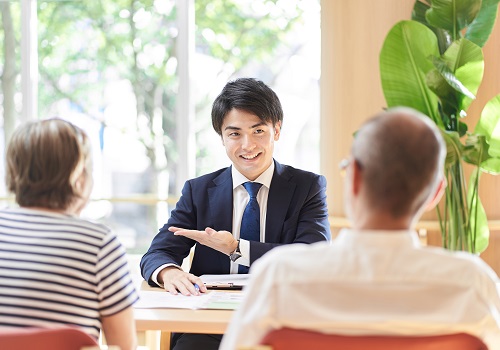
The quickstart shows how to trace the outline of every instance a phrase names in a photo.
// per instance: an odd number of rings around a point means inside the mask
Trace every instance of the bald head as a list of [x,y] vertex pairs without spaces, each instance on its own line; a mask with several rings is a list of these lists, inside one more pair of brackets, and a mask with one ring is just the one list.
[[427,117],[410,108],[394,108],[381,113],[366,122],[357,133],[352,148],[352,155],[359,164],[366,198],[370,206],[395,218],[400,218],[406,215],[414,215],[422,206],[436,188],[441,178],[446,152],[446,147],[439,130]]

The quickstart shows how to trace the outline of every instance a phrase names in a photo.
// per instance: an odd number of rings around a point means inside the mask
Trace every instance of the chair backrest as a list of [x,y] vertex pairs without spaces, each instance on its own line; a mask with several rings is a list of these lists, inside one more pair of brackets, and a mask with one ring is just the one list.
[[286,328],[283,328],[269,332],[260,344],[265,345],[269,345],[274,350],[296,350],[303,349],[326,350],[334,349],[345,350],[457,350],[488,350],[487,346],[478,338],[469,334],[461,333],[443,335],[421,336],[361,336],[345,335],[325,334],[312,331]]
[[0,349],[11,350],[27,350],[31,349],[40,350],[79,350],[85,346],[98,346],[97,340],[81,330],[75,328],[66,327],[62,328],[12,328],[0,329]]

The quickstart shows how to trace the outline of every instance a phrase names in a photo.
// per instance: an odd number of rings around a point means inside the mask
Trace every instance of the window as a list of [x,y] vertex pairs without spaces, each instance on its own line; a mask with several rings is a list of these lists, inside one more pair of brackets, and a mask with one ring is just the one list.
[[[263,80],[275,90],[283,104],[285,115],[281,138],[276,147],[276,159],[280,162],[312,171],[319,172],[319,130],[320,16],[319,0],[197,0],[193,1],[155,0],[103,0],[99,1],[37,1],[38,112],[39,118],[58,117],[66,119],[86,130],[93,143],[95,184],[92,201],[84,212],[85,216],[101,221],[113,228],[131,253],[144,253],[157,231],[165,222],[186,179],[229,165],[220,138],[212,129],[210,117],[211,103],[228,80],[243,76],[251,76]],[[0,42],[3,49],[12,30],[19,43],[21,7],[18,2],[1,2],[3,27]],[[20,121],[19,67],[16,67],[16,112],[13,116],[2,113],[4,133],[10,133],[6,126],[11,120]],[[18,17],[13,29],[6,29],[4,13],[5,7]],[[0,65],[3,73],[8,67],[7,57],[3,56]],[[7,91],[3,84],[1,94],[5,101]],[[18,46],[15,53],[18,63],[21,51]]]

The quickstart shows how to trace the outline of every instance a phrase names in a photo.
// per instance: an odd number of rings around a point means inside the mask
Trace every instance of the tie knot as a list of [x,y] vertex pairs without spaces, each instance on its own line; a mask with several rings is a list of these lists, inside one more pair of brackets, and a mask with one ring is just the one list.
[[254,182],[244,182],[243,185],[249,194],[250,196],[250,198],[256,198],[258,192],[262,185],[262,184]]

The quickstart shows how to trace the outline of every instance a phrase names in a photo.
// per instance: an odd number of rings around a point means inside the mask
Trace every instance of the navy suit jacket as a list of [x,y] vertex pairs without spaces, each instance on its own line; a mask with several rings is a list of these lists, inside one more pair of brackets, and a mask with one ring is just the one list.
[[[296,243],[312,243],[331,239],[326,200],[326,180],[324,176],[282,165],[275,161],[275,170],[271,181],[268,199],[266,219],[265,242],[250,241],[250,265],[272,248],[285,244]],[[233,194],[231,168],[230,167],[187,181],[185,184],[180,198],[168,221],[154,238],[148,251],[141,260],[141,271],[144,278],[150,285],[155,285],[151,278],[154,271],[163,264],[173,263],[180,266],[196,241],[180,236],[176,236],[167,229],[171,226],[189,229],[203,230],[207,227],[232,232],[233,204]],[[230,261],[227,255],[201,244],[197,244],[190,271],[193,275],[212,274],[228,274],[230,270]]]

